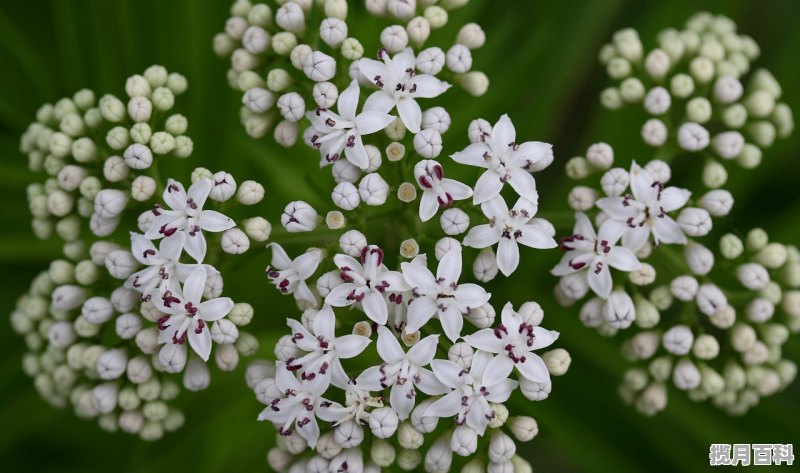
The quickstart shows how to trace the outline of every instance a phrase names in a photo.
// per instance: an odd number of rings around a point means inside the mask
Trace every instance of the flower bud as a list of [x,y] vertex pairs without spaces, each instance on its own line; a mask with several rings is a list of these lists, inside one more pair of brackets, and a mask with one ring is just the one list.
[[132,274],[138,266],[138,262],[129,251],[123,250],[115,250],[110,252],[105,261],[105,265],[111,276],[117,279],[125,279]]
[[671,105],[671,97],[668,91],[662,87],[658,86],[651,89],[644,98],[644,107],[646,111],[652,115],[661,115],[667,112]]
[[631,325],[635,318],[635,311],[632,299],[625,291],[613,291],[606,302],[603,309],[603,315],[606,322],[612,327],[619,329],[624,329]]
[[439,47],[431,47],[420,51],[416,58],[416,68],[420,73],[432,75],[438,74],[442,69],[446,61],[445,53]]
[[679,215],[677,221],[681,228],[687,235],[696,237],[705,235],[709,233],[712,227],[712,222],[709,212],[704,209],[691,207],[689,208],[684,208]]
[[411,42],[415,45],[419,47],[429,38],[431,30],[430,22],[425,17],[417,16],[409,21],[406,27],[406,31]]
[[127,365],[127,357],[123,350],[117,349],[107,350],[100,355],[97,361],[96,370],[100,378],[106,380],[111,380],[119,378],[125,372]]
[[394,447],[389,442],[378,439],[371,442],[370,457],[373,462],[379,466],[384,467],[390,467],[395,462],[396,454]]
[[708,248],[698,243],[690,242],[684,247],[684,257],[690,269],[694,274],[702,276],[708,274],[714,265],[714,255]]
[[369,422],[369,426],[372,432],[376,437],[384,439],[391,437],[397,429],[399,421],[397,414],[392,408],[385,407],[375,409],[370,413]]
[[249,239],[241,229],[234,227],[223,232],[221,239],[221,246],[224,252],[231,254],[241,254],[245,252],[249,249],[250,245]]
[[756,323],[763,323],[769,321],[774,314],[775,307],[774,304],[767,299],[762,297],[753,299],[747,306],[746,313],[749,321]]
[[485,73],[478,71],[471,71],[454,77],[454,82],[463,88],[466,92],[475,97],[478,97],[484,95],[488,89],[489,85],[489,80]]
[[289,32],[296,33],[300,33],[304,31],[305,27],[305,16],[303,10],[297,3],[291,2],[286,2],[275,12],[275,21],[280,28]]
[[492,435],[488,451],[489,460],[495,463],[502,463],[509,462],[516,452],[516,446],[511,438],[503,432],[497,432]]
[[694,337],[690,328],[684,325],[676,325],[665,332],[662,338],[662,343],[666,351],[679,356],[686,355],[692,348]]
[[476,431],[465,424],[455,427],[450,439],[450,447],[451,451],[460,456],[468,456],[474,453],[477,449],[477,443],[478,437]]
[[701,312],[709,316],[714,316],[717,312],[719,310],[727,305],[727,299],[723,292],[715,285],[710,283],[707,283],[700,286],[697,293],[696,300],[697,305]]
[[385,180],[378,173],[371,173],[364,176],[359,183],[358,190],[361,200],[368,205],[374,206],[381,205],[385,203],[388,195],[389,187]]
[[367,246],[367,239],[362,233],[357,230],[350,230],[341,235],[339,241],[339,245],[343,252],[353,257],[360,257],[362,249]]
[[753,291],[757,291],[765,289],[770,281],[769,273],[765,267],[756,263],[746,263],[738,267],[736,271],[737,278],[744,287]]
[[51,301],[52,307],[60,311],[70,311],[81,306],[86,298],[86,293],[82,287],[73,285],[61,285],[56,287],[52,294]]
[[568,352],[561,348],[556,348],[556,349],[545,352],[542,357],[551,375],[556,376],[560,376],[566,373],[571,363],[571,358]]
[[724,159],[732,159],[737,157],[742,151],[745,144],[744,137],[738,131],[729,131],[727,132],[719,133],[712,139],[712,146],[717,154]]
[[315,210],[308,204],[302,201],[295,201],[290,203],[285,207],[281,217],[281,222],[285,229],[290,232],[299,232],[312,231],[317,225],[319,216]]
[[770,243],[760,250],[756,256],[756,260],[769,269],[778,269],[786,263],[788,255],[786,247],[784,245],[777,243]]
[[103,189],[96,194],[94,201],[94,212],[101,218],[110,219],[118,216],[123,212],[127,205],[128,201],[128,194],[122,191],[114,189]]
[[708,146],[710,140],[708,131],[701,125],[692,122],[681,125],[678,131],[678,141],[682,149],[693,152],[702,150]]
[[641,133],[642,138],[645,143],[651,146],[656,147],[662,146],[666,141],[668,135],[668,131],[665,124],[660,119],[654,118],[645,122],[642,128]]
[[682,360],[677,363],[673,372],[673,381],[677,388],[686,391],[697,388],[701,382],[701,376],[700,372],[695,364],[688,360]]
[[744,245],[740,238],[732,234],[725,234],[720,240],[720,250],[723,257],[730,260],[738,258],[742,253],[744,249]]

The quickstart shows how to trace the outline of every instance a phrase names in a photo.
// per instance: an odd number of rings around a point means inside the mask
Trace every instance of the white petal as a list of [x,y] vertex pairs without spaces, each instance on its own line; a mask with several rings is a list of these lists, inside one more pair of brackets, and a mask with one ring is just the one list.
[[380,356],[384,361],[391,364],[400,361],[405,355],[396,337],[389,329],[384,326],[378,326],[378,332],[377,349]]
[[460,365],[448,360],[438,359],[434,359],[431,363],[431,367],[438,380],[442,383],[452,388],[456,388],[462,384],[462,381],[459,375],[463,369]]
[[637,270],[641,268],[641,264],[635,255],[630,249],[623,247],[612,247],[606,259],[609,265],[619,270],[628,272]]
[[453,160],[461,164],[469,165],[484,168],[488,166],[486,159],[484,158],[484,154],[490,151],[489,147],[485,143],[477,142],[469,145],[465,149],[450,156]]
[[372,93],[367,99],[362,110],[377,111],[383,113],[388,113],[395,108],[396,102],[389,94],[389,93],[382,90],[379,90]]
[[[367,58],[363,58],[358,63],[359,72],[369,81],[375,83],[375,77],[379,76],[383,77],[387,77],[387,67],[383,62]],[[368,109],[365,104],[364,109]]]
[[419,341],[410,348],[406,356],[409,361],[418,367],[427,366],[435,356],[438,343],[439,335],[430,335]]
[[434,193],[429,191],[424,191],[420,201],[419,213],[421,222],[425,222],[431,219],[436,213],[439,207],[439,204],[436,197]]
[[187,198],[192,199],[197,208],[202,209],[213,186],[212,180],[208,178],[204,178],[191,185],[187,193]]
[[180,210],[184,209],[186,205],[187,197],[185,190],[182,184],[172,179],[169,179],[163,194],[163,199],[166,205],[173,209]]
[[462,253],[460,247],[455,247],[447,252],[440,261],[437,270],[437,279],[442,280],[446,283],[453,283],[458,281],[462,271]]
[[479,178],[475,186],[473,196],[473,203],[477,205],[488,201],[498,196],[503,187],[503,183],[500,179],[500,176],[494,171],[487,169]]
[[471,197],[473,194],[473,190],[467,185],[452,179],[446,178],[442,180],[441,187],[445,192],[449,193],[454,200],[462,200]]
[[506,238],[500,238],[497,253],[497,262],[499,270],[506,276],[508,276],[514,272],[518,266],[520,258],[518,246],[516,241]]
[[438,380],[432,371],[424,368],[418,368],[419,382],[415,385],[424,393],[430,395],[438,395],[450,392],[450,389]]
[[534,177],[527,172],[519,168],[509,170],[510,178],[509,183],[513,189],[517,192],[519,196],[527,199],[532,202],[538,202],[538,194]]
[[182,232],[177,232],[171,236],[162,240],[159,246],[159,251],[164,258],[176,261],[179,259],[185,244],[186,235]]
[[366,347],[372,342],[368,337],[357,335],[346,335],[341,337],[336,338],[336,352],[340,359],[348,359],[358,355],[363,352]]
[[404,420],[407,419],[415,404],[415,393],[413,384],[409,381],[402,385],[395,383],[392,387],[390,393],[390,405],[396,412],[400,420]]
[[630,185],[632,193],[636,200],[645,203],[656,202],[658,190],[656,186],[653,186],[654,180],[647,171],[642,168],[634,161],[631,166],[630,175]]
[[234,305],[233,300],[228,297],[221,297],[219,298],[211,299],[203,302],[198,305],[198,316],[202,319],[208,322],[219,320],[227,315],[232,309]]
[[301,419],[299,417],[295,423],[296,431],[300,436],[306,440],[310,448],[314,449],[321,433],[315,416],[312,412],[308,412],[307,418],[311,421],[303,424],[299,423]]
[[322,309],[318,311],[313,320],[312,325],[315,335],[323,337],[328,340],[333,340],[335,337],[335,315],[331,306],[326,304]]
[[295,288],[293,293],[296,300],[299,301],[304,301],[310,303],[312,307],[317,307],[317,299],[314,293],[310,289],[305,281],[300,281]]
[[674,187],[666,187],[661,193],[659,203],[664,212],[670,212],[682,208],[688,201],[691,196],[691,192],[685,189]]
[[433,76],[426,74],[419,74],[412,78],[411,83],[417,86],[416,91],[412,94],[416,98],[433,98],[439,96],[451,87],[451,84],[440,80]]
[[482,384],[487,387],[496,385],[508,378],[516,364],[504,354],[501,354],[496,356],[490,361],[483,374]]
[[186,253],[200,263],[204,260],[207,250],[207,242],[202,232],[198,231],[192,236],[191,234],[187,234],[185,248]]
[[516,135],[514,125],[506,114],[503,114],[494,126],[492,130],[492,148],[495,153],[507,150],[510,144],[515,142]]
[[481,204],[481,209],[485,216],[489,218],[497,218],[504,219],[508,217],[509,211],[508,207],[504,199],[500,195],[495,197]]
[[541,249],[549,249],[558,246],[556,241],[546,232],[542,228],[537,225],[530,224],[523,227],[521,236],[517,240],[519,243],[532,248]]
[[593,226],[591,222],[586,214],[582,212],[576,212],[575,217],[575,224],[573,232],[576,235],[581,235],[590,240],[596,240],[596,234]]
[[355,284],[349,283],[344,283],[333,288],[329,294],[325,298],[325,303],[335,307],[343,307],[351,305],[356,301],[347,298],[356,287]]
[[236,225],[234,221],[219,212],[211,210],[203,210],[198,219],[198,225],[204,230],[212,232],[220,232],[232,228]]
[[687,240],[686,236],[680,226],[675,220],[668,216],[664,216],[663,218],[654,218],[655,223],[653,230],[654,238],[656,238],[659,243],[676,244],[685,244]]
[[419,329],[427,323],[436,312],[436,304],[433,298],[427,297],[423,297],[412,300],[408,307],[406,333],[411,333]]
[[640,211],[633,206],[627,206],[623,205],[624,197],[617,196],[615,197],[606,197],[598,199],[595,204],[599,208],[608,214],[611,219],[625,221],[629,218],[634,216]]
[[503,349],[503,340],[495,335],[494,330],[490,328],[485,328],[464,337],[464,341],[469,345],[477,349],[492,353],[500,353]]
[[450,304],[444,312],[439,311],[439,316],[441,324],[446,336],[454,343],[461,335],[461,331],[463,327],[463,316],[453,304]]
[[282,246],[276,243],[270,243],[267,245],[272,251],[272,256],[271,265],[279,270],[283,270],[287,269],[292,265],[292,261],[282,247]]
[[315,273],[320,263],[322,252],[316,249],[313,249],[297,257],[294,261],[294,266],[298,273],[299,277],[303,280],[307,279]]
[[458,288],[455,292],[456,300],[463,306],[470,308],[474,308],[479,307],[489,301],[490,295],[485,289],[478,285],[473,283],[466,283],[464,284],[459,284]]
[[495,403],[502,403],[508,400],[511,395],[518,385],[518,382],[510,379],[506,379],[501,382],[491,387],[490,393],[485,400]]
[[412,262],[409,263],[405,262],[401,264],[402,273],[405,280],[411,288],[417,288],[418,292],[425,293],[429,290],[435,290],[437,286],[434,276],[426,266],[420,263]]
[[[165,262],[164,258],[159,258],[158,252],[155,247],[151,239],[149,239],[140,234],[131,232],[130,236],[131,242],[131,252],[136,259],[136,260],[145,265],[153,265],[162,264]],[[180,232],[175,234],[181,234]]]
[[534,338],[534,343],[531,348],[531,350],[535,350],[547,347],[549,346],[557,340],[560,334],[559,332],[546,329],[537,326],[533,328]]
[[549,372],[545,363],[538,355],[531,353],[525,355],[526,359],[524,363],[519,363],[516,365],[518,370],[522,376],[529,380],[541,383],[544,383],[550,380]]
[[362,306],[366,315],[372,320],[380,325],[385,325],[388,318],[388,309],[386,303],[382,294],[374,290],[371,290],[365,293],[365,297],[362,301]]
[[466,246],[476,248],[485,248],[493,245],[499,241],[500,235],[497,229],[493,228],[487,224],[476,226],[470,229],[468,233],[463,240],[463,244]]
[[598,270],[596,267],[598,257],[587,270],[587,281],[590,288],[600,297],[604,299],[608,298],[613,287],[613,282],[610,270],[607,266],[603,266]]
[[338,97],[337,104],[338,111],[341,116],[347,120],[352,120],[356,115],[360,91],[360,88],[357,81],[353,80],[350,84]]
[[395,117],[383,112],[371,110],[367,110],[358,115],[355,120],[356,126],[360,135],[368,135],[383,130],[394,121]]
[[206,280],[206,273],[204,268],[199,267],[192,271],[192,272],[186,280],[183,286],[183,294],[186,301],[192,302],[198,304],[202,296]]
[[622,244],[633,251],[637,251],[647,243],[650,235],[650,229],[648,225],[634,228],[627,228],[622,237]]
[[188,340],[190,345],[196,354],[204,361],[208,361],[210,355],[212,344],[212,340],[208,326],[202,329],[199,334],[195,332],[195,330],[197,323],[193,321],[188,331]]
[[422,115],[421,109],[418,103],[414,100],[410,98],[402,98],[397,103],[397,110],[400,118],[406,127],[410,132],[415,134],[419,132],[420,130]]
[[430,417],[442,418],[455,416],[461,409],[461,405],[462,399],[461,392],[457,390],[450,393],[435,401],[427,407],[423,416]]
[[369,391],[380,391],[385,388],[381,385],[381,380],[384,376],[381,370],[383,366],[379,365],[370,367],[363,371],[356,379],[356,383],[359,388]]

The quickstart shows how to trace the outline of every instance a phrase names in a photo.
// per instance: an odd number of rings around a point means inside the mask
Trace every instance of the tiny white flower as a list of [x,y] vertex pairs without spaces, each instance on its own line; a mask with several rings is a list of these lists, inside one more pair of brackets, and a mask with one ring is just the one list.
[[655,245],[666,243],[686,244],[687,239],[680,225],[666,213],[679,209],[685,205],[691,194],[688,190],[672,187],[665,187],[662,182],[655,180],[649,173],[634,162],[631,166],[630,175],[630,187],[633,195],[602,198],[597,201],[597,206],[609,215],[609,219],[601,226],[610,226],[609,234],[622,234],[622,245],[636,251],[644,246],[652,232]]
[[349,255],[339,254],[334,257],[334,262],[341,272],[340,276],[344,283],[332,289],[325,299],[326,303],[336,307],[343,307],[361,303],[362,309],[369,318],[380,325],[386,324],[388,317],[388,307],[383,295],[406,291],[409,289],[400,272],[390,271],[383,265],[383,250],[373,245],[363,247],[361,254],[361,263]]
[[507,378],[516,367],[520,375],[531,381],[547,384],[551,379],[546,365],[542,358],[532,351],[550,346],[558,338],[559,333],[526,323],[509,302],[503,308],[501,315],[501,323],[494,328],[485,328],[463,338],[465,342],[476,349],[491,353],[498,354],[489,362],[483,379],[486,384],[494,384]]
[[434,358],[438,341],[438,335],[431,335],[419,341],[405,353],[395,335],[386,326],[378,326],[377,350],[384,363],[369,368],[359,375],[356,382],[359,387],[371,391],[380,391],[391,387],[389,399],[390,405],[397,413],[400,420],[406,420],[415,406],[416,388],[429,395],[444,394],[449,390],[437,380],[431,371],[425,368]]
[[269,246],[273,252],[271,264],[266,269],[267,276],[272,284],[284,294],[293,294],[297,301],[304,301],[313,306],[317,304],[317,299],[311,291],[306,282],[317,270],[321,262],[322,251],[314,248],[293,259],[289,258],[284,249],[278,243],[270,243]]
[[199,267],[191,272],[181,290],[172,291],[168,290],[164,291],[158,299],[158,309],[166,315],[157,320],[159,332],[158,343],[165,344],[163,350],[171,346],[175,347],[184,346],[187,340],[195,353],[204,361],[208,361],[212,346],[212,340],[207,323],[218,320],[227,315],[233,307],[233,301],[226,297],[212,299],[200,302],[202,297],[206,281],[206,269]]
[[287,435],[291,432],[297,433],[308,442],[309,447],[315,448],[320,437],[320,430],[317,421],[317,417],[327,422],[335,421],[332,411],[342,406],[322,397],[322,384],[298,380],[283,362],[277,362],[276,367],[275,383],[282,396],[273,398],[259,416],[258,420],[268,420],[278,426],[279,433]]
[[412,333],[426,325],[433,316],[437,314],[446,335],[451,341],[455,341],[460,335],[463,324],[463,317],[469,313],[470,309],[482,306],[490,299],[490,294],[477,284],[458,284],[462,269],[462,256],[460,248],[455,248],[444,255],[439,263],[435,277],[421,259],[401,264],[403,276],[411,290],[412,299],[409,303],[408,318],[405,333]]
[[180,263],[179,259],[184,247],[186,236],[182,233],[178,233],[170,238],[162,239],[157,249],[151,240],[140,234],[131,232],[130,236],[131,240],[131,252],[138,262],[148,267],[133,274],[127,278],[124,287],[140,292],[143,299],[149,300],[155,291],[169,288],[177,290],[179,281],[185,281],[194,266]]
[[286,359],[286,369],[293,372],[299,372],[301,379],[321,392],[325,391],[330,383],[342,389],[347,388],[350,377],[345,373],[340,360],[352,358],[360,354],[368,346],[371,341],[368,337],[357,335],[346,335],[337,337],[334,333],[336,318],[332,308],[327,304],[314,316],[312,327],[308,329],[295,319],[287,319],[287,323],[292,330],[292,340],[303,353],[299,356]]
[[476,248],[486,248],[498,243],[497,256],[497,262],[500,270],[504,275],[508,276],[515,271],[519,263],[519,244],[533,248],[542,249],[554,248],[558,245],[553,238],[554,231],[549,223],[545,220],[534,218],[538,206],[524,198],[519,199],[513,208],[509,210],[502,197],[497,196],[492,199],[483,203],[481,207],[485,216],[489,219],[489,223],[472,227],[464,239],[464,245]]
[[554,276],[563,276],[577,272],[585,273],[589,285],[598,296],[605,299],[610,296],[613,284],[610,268],[612,267],[621,271],[629,272],[640,269],[641,265],[635,255],[630,249],[620,246],[616,246],[616,238],[607,235],[609,227],[601,225],[599,233],[596,233],[589,219],[584,213],[578,212],[575,217],[576,221],[572,236],[562,239],[561,248],[566,252],[560,263],[551,271]]
[[187,193],[181,183],[170,179],[164,192],[163,197],[165,203],[171,209],[165,209],[158,205],[151,211],[156,216],[145,235],[148,239],[170,238],[177,232],[185,233],[185,251],[197,261],[201,262],[205,257],[207,248],[206,240],[202,231],[220,232],[236,226],[233,220],[216,211],[202,209],[213,186],[213,182],[205,177],[191,186]]
[[489,135],[482,135],[478,141],[474,142],[462,151],[451,155],[452,160],[462,164],[485,168],[486,170],[477,181],[473,198],[475,205],[486,202],[499,194],[506,182],[522,197],[532,202],[538,202],[535,179],[530,173],[544,168],[552,162],[552,146],[542,142],[527,142],[517,145],[515,128],[507,115],[503,115],[494,126]]
[[319,149],[321,158],[320,165],[323,166],[340,159],[343,152],[348,161],[362,170],[367,169],[369,165],[369,158],[362,140],[362,136],[382,130],[395,119],[386,113],[365,108],[362,112],[357,114],[357,110],[360,88],[357,82],[353,81],[337,98],[338,114],[326,109],[319,108],[313,112],[308,112],[307,116],[310,121],[315,132],[310,141],[315,148]]
[[443,82],[431,75],[415,73],[415,57],[412,48],[407,48],[391,57],[385,49],[380,50],[378,56],[383,62],[370,59],[362,59],[359,63],[360,73],[380,89],[369,96],[364,106],[364,110],[374,110],[384,113],[388,113],[396,108],[400,117],[407,129],[413,133],[420,132],[422,113],[416,98],[433,98],[439,96],[449,88],[450,84]]
[[495,412],[488,403],[503,403],[508,399],[511,393],[517,386],[517,382],[506,378],[498,380],[496,376],[486,370],[493,359],[491,354],[480,350],[475,353],[469,370],[465,369],[456,363],[448,360],[433,360],[431,364],[434,373],[441,383],[452,389],[452,391],[429,405],[424,414],[425,416],[446,417],[457,416],[456,423],[460,425],[466,424],[476,431],[479,435],[483,435],[490,420],[496,416]]
[[444,177],[444,172],[440,163],[434,160],[421,160],[414,167],[415,178],[423,192],[420,202],[419,212],[420,218],[423,222],[430,220],[439,208],[447,208],[456,200],[462,200],[472,196],[472,190],[466,185],[455,180]]

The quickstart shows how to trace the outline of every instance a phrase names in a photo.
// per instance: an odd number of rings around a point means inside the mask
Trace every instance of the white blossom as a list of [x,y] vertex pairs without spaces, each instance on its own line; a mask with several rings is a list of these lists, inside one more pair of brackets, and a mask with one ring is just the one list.
[[317,298],[311,291],[306,282],[317,270],[321,262],[322,256],[321,250],[314,248],[298,256],[294,260],[290,259],[283,248],[278,243],[271,243],[267,245],[272,249],[272,261],[266,270],[267,276],[272,284],[284,294],[293,294],[298,302],[304,302],[313,306],[317,304]]
[[420,200],[419,213],[420,219],[424,222],[429,220],[435,215],[438,208],[448,208],[456,200],[462,200],[472,196],[472,190],[464,184],[452,179],[444,177],[444,172],[440,163],[434,160],[423,160],[416,163],[414,167],[414,175],[423,193]]

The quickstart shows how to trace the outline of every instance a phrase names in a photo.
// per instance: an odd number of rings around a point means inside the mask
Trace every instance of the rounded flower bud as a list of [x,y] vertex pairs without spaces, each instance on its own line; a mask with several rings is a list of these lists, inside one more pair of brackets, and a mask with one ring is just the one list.
[[490,461],[497,463],[502,463],[509,462],[516,452],[516,446],[511,438],[503,432],[497,432],[491,437],[488,453]]
[[711,230],[712,226],[711,218],[709,212],[704,209],[698,208],[685,208],[680,213],[677,221],[683,231],[690,236],[704,236]]
[[247,90],[243,96],[242,102],[247,108],[256,113],[263,113],[270,109],[274,105],[275,101],[273,94],[264,88],[256,87]]
[[305,57],[302,63],[302,69],[308,78],[316,82],[327,81],[334,77],[336,70],[336,63],[335,59],[319,51],[315,51]]
[[317,105],[321,108],[330,108],[335,104],[338,97],[338,90],[335,85],[329,82],[316,82],[312,89],[312,95]]
[[98,374],[101,379],[108,380],[116,379],[123,375],[127,366],[127,357],[124,351],[119,349],[114,349],[103,352],[98,358],[96,368]]
[[432,75],[437,75],[445,65],[446,59],[445,53],[439,47],[431,47],[420,51],[416,58],[416,68],[420,73]]
[[221,238],[221,246],[224,252],[231,254],[240,254],[245,252],[249,249],[250,245],[249,239],[241,229],[235,227],[224,231]]
[[708,146],[710,139],[708,131],[702,126],[696,123],[690,123],[682,124],[678,131],[678,141],[681,147],[682,148],[688,151],[700,151]]
[[88,322],[95,324],[101,324],[106,322],[111,319],[113,312],[113,307],[110,301],[103,297],[96,296],[86,300],[83,304],[81,310],[81,314]]
[[477,97],[484,95],[488,89],[489,85],[489,80],[485,73],[478,71],[472,71],[454,77],[454,81],[472,96]]
[[127,147],[123,155],[125,163],[131,168],[140,170],[149,168],[153,161],[152,153],[149,147],[139,143],[135,143]]
[[442,150],[442,138],[440,133],[434,129],[430,128],[426,129],[423,129],[414,136],[413,143],[415,151],[423,158],[434,159],[439,156]]
[[350,182],[341,182],[335,186],[332,192],[332,199],[334,204],[338,207],[344,210],[353,210],[360,204],[361,200],[358,189]]
[[301,95],[295,92],[290,92],[279,97],[277,103],[277,107],[282,116],[287,120],[291,122],[297,122],[304,116],[305,110],[305,104]]
[[744,287],[753,291],[759,291],[766,288],[770,281],[769,273],[765,267],[757,263],[746,263],[738,267],[736,271],[737,278]]
[[317,225],[319,217],[316,211],[308,204],[302,201],[296,201],[288,203],[281,216],[281,222],[285,229],[290,232],[299,232],[312,231]]
[[411,42],[417,46],[421,46],[430,36],[431,26],[429,21],[425,17],[418,16],[409,21],[406,27],[406,31]]
[[126,207],[128,202],[128,194],[122,191],[114,189],[103,189],[96,194],[94,201],[94,212],[101,218],[107,219],[116,217],[122,213]]
[[724,159],[732,159],[737,157],[742,151],[745,144],[744,137],[738,131],[729,131],[717,134],[712,141],[712,146],[717,154]]
[[388,196],[389,187],[385,180],[377,173],[370,173],[363,177],[359,183],[358,190],[361,200],[368,205],[375,206],[384,204]]
[[689,242],[684,249],[684,256],[688,266],[693,273],[702,276],[708,274],[714,265],[714,254],[706,247],[697,243]]
[[117,279],[125,279],[132,274],[138,266],[138,262],[129,251],[121,250],[113,250],[108,255],[105,261],[105,265],[111,276]]
[[296,2],[286,2],[275,12],[275,21],[280,28],[289,32],[296,33],[301,33],[305,28],[305,16],[302,8]]
[[653,115],[661,115],[667,112],[671,105],[671,97],[668,91],[662,87],[658,86],[651,89],[644,98],[644,107],[647,112]]
[[474,453],[477,449],[477,444],[478,436],[476,431],[465,424],[456,427],[453,432],[450,438],[450,447],[451,451],[460,456],[468,456]]
[[681,360],[676,365],[673,372],[673,381],[677,388],[683,390],[687,390],[696,389],[701,384],[701,376],[700,372],[695,364],[688,360]]
[[619,329],[624,329],[631,325],[635,318],[635,310],[633,302],[630,296],[625,291],[613,291],[606,302],[603,308],[603,315],[609,326]]
[[701,312],[709,316],[713,316],[721,309],[727,305],[727,299],[723,292],[716,286],[709,283],[707,283],[700,286],[697,293],[696,300],[697,305]]
[[391,437],[394,434],[398,427],[399,420],[397,414],[392,408],[385,407],[375,409],[370,413],[369,422],[369,426],[372,432],[376,437],[384,439]]
[[130,339],[136,336],[136,335],[142,328],[141,318],[135,314],[131,313],[128,313],[118,316],[115,322],[115,331],[118,336],[123,339]]
[[654,118],[645,122],[642,127],[641,134],[643,141],[648,145],[655,147],[661,146],[665,143],[668,136],[668,131],[666,125],[660,119]]
[[700,206],[710,214],[718,217],[725,216],[729,214],[734,202],[733,196],[727,190],[713,190],[706,193],[699,201]]
[[468,229],[470,221],[468,215],[463,210],[456,208],[450,208],[443,212],[440,218],[441,227],[445,234],[450,235],[457,235],[463,233]]
[[560,376],[566,373],[571,363],[571,357],[565,349],[561,348],[556,348],[556,349],[545,352],[542,357],[551,375],[556,376]]
[[343,252],[353,257],[360,257],[362,249],[367,246],[367,240],[363,233],[362,233],[357,230],[350,230],[341,235],[339,241],[339,245]]

